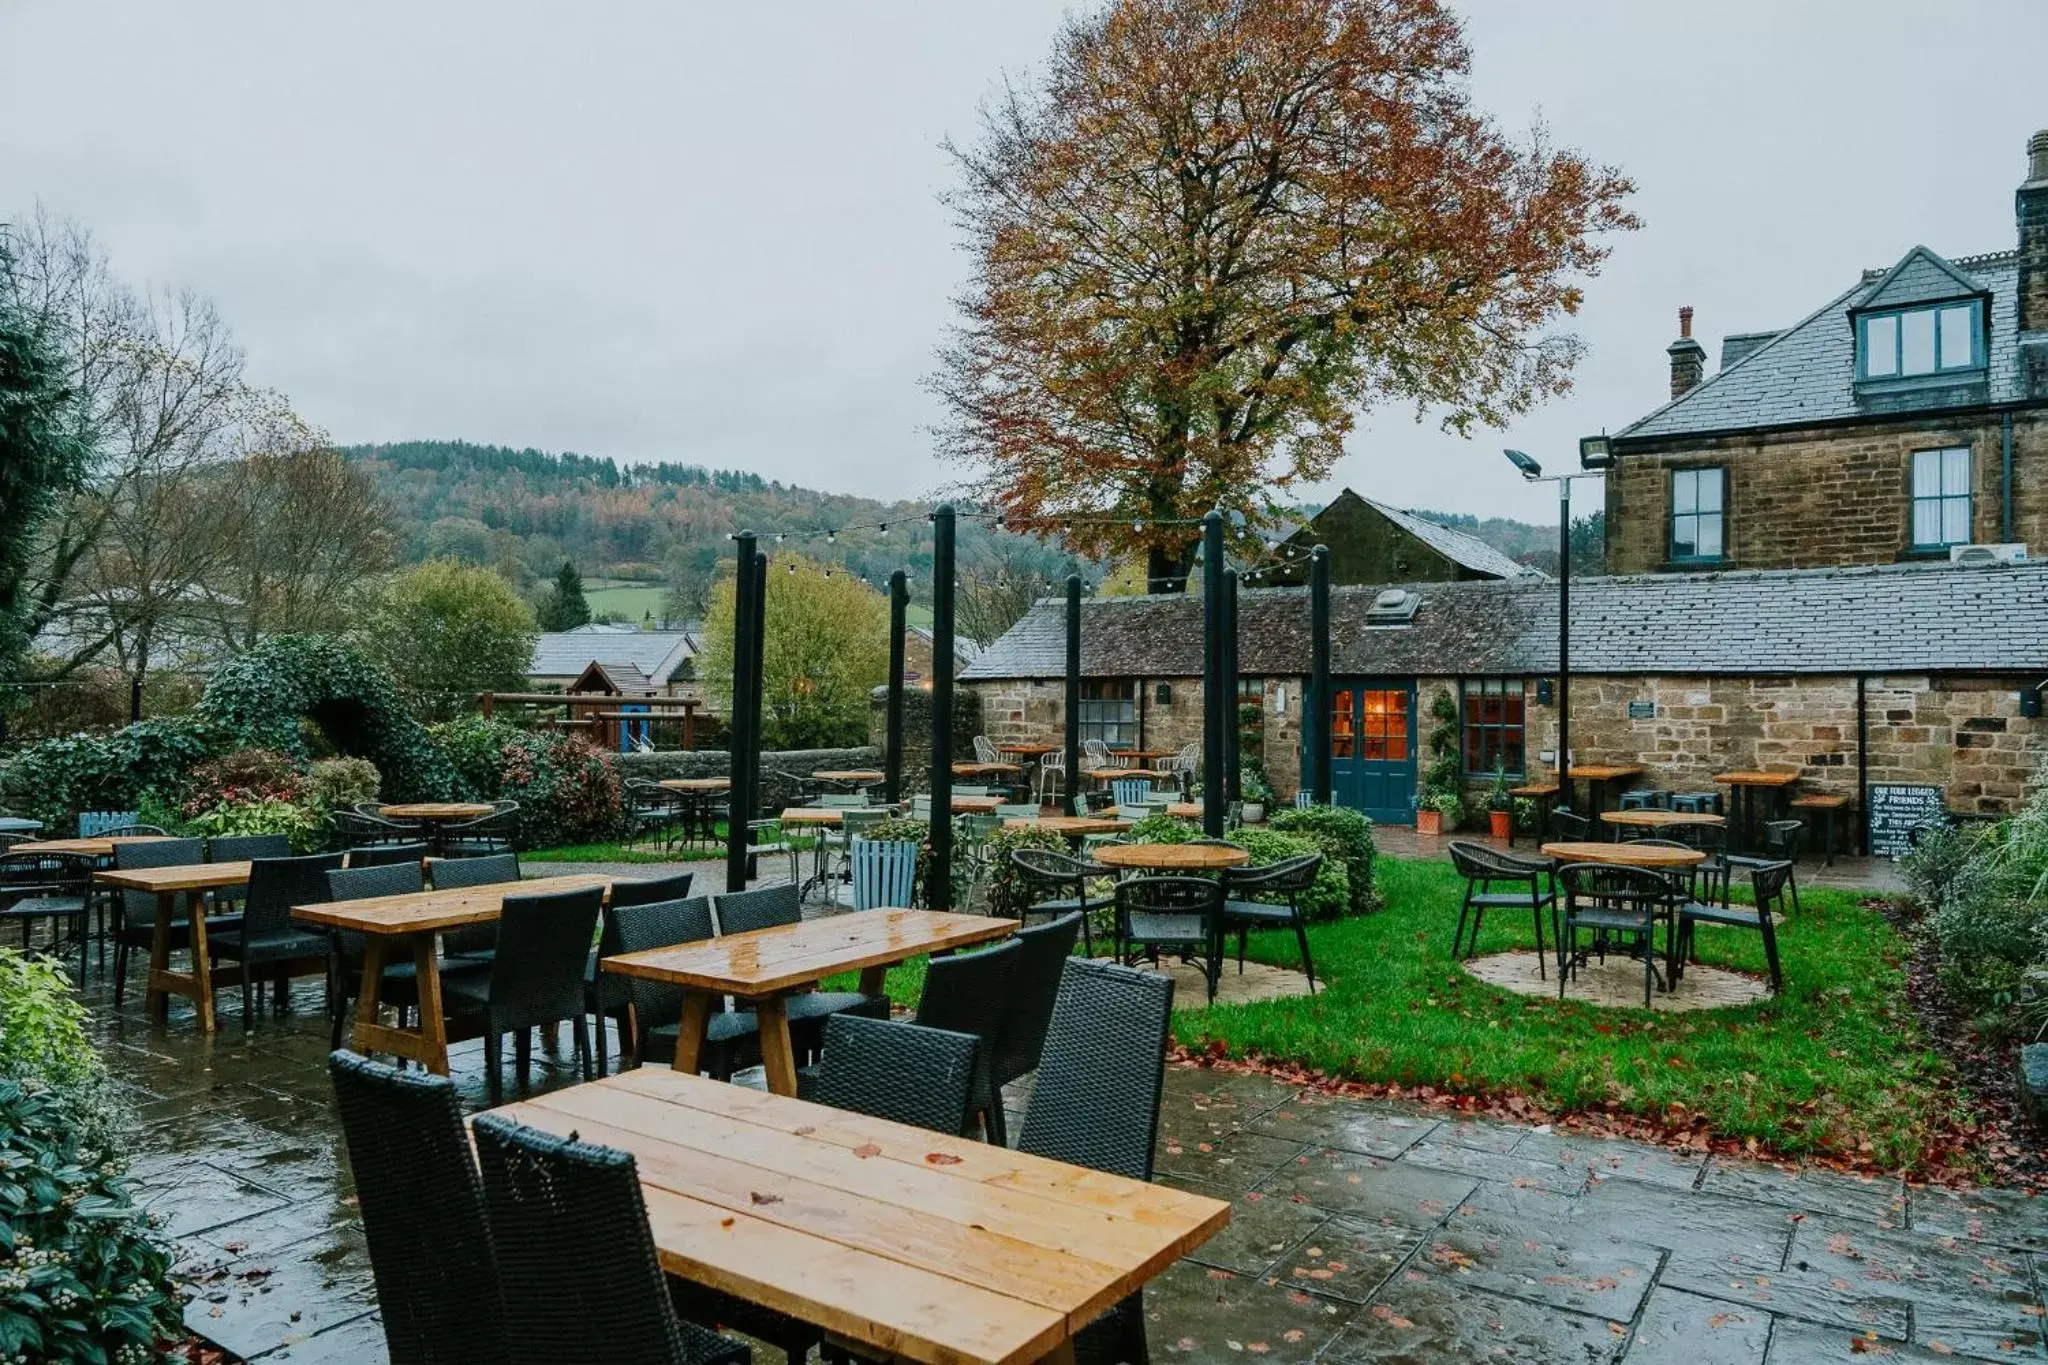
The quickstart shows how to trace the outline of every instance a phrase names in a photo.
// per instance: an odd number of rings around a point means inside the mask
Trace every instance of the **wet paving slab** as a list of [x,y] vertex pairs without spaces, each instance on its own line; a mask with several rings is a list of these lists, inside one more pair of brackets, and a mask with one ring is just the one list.
[[[1174,1066],[1167,1073],[1155,1166],[1161,1181],[1232,1202],[1232,1225],[1157,1279],[1144,1295],[1151,1355],[1163,1360],[1594,1362],[1762,1365],[1864,1359],[2048,1361],[2040,1336],[2048,1204],[2021,1190],[1931,1191],[1812,1169],[1784,1168],[1457,1116],[1419,1106],[1335,1097],[1253,1075]],[[137,1110],[133,1171],[143,1196],[179,1243],[191,1329],[249,1362],[378,1362],[385,1358],[375,1295],[325,1067],[328,1035],[316,981],[295,989],[291,1014],[260,1019],[245,1033],[233,993],[222,999],[222,1031],[204,1039],[183,1007],[161,1028],[142,1021],[138,991],[118,1013],[93,986],[97,1039]],[[450,1069],[467,1109],[489,1103],[480,1044],[455,1048]],[[532,1089],[573,1084],[574,1065],[536,1048]],[[1008,1090],[1014,1134],[1030,1099],[1028,1081]]]

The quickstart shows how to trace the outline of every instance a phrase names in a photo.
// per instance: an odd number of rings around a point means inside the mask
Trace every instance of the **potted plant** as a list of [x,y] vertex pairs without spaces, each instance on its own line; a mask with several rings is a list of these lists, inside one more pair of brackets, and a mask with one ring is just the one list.
[[1489,814],[1490,834],[1493,839],[1503,841],[1509,838],[1512,830],[1513,801],[1503,763],[1497,765],[1489,793]]
[[1242,822],[1255,824],[1264,821],[1267,807],[1273,799],[1273,791],[1261,765],[1253,762],[1242,765],[1240,776]]

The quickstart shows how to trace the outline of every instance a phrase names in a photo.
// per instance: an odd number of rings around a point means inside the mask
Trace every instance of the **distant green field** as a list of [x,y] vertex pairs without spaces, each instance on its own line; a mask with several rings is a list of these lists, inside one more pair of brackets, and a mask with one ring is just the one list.
[[659,584],[608,583],[602,586],[586,583],[585,596],[593,614],[618,613],[630,622],[640,623],[648,612],[659,622],[665,589]]

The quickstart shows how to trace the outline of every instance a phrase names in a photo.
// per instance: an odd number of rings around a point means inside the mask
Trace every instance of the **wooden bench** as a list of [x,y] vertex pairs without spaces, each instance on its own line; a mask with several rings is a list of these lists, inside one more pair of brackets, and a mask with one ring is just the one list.
[[[1537,835],[1540,843],[1548,838],[1548,825],[1549,815],[1561,788],[1557,782],[1529,784],[1508,789],[1510,798],[1527,799],[1535,803],[1537,814]],[[1508,847],[1513,847],[1514,837],[1514,823],[1512,818],[1509,823]]]
[[1821,813],[1823,825],[1825,858],[1824,865],[1831,867],[1835,848],[1835,829],[1837,814],[1851,806],[1850,797],[1838,794],[1811,794],[1795,797],[1789,802],[1790,808],[1796,811],[1816,811]]

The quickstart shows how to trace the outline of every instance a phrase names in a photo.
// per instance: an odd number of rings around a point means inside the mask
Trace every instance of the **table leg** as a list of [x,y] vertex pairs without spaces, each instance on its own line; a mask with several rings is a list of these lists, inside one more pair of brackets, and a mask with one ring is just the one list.
[[1832,867],[1833,857],[1835,849],[1835,809],[1830,807],[1823,811],[1825,851],[1825,866]]
[[[192,979],[195,987],[199,1024],[202,1032],[211,1034],[216,1030],[215,1005],[210,960],[210,952],[207,940],[204,891],[188,892],[187,907],[190,923],[190,948],[193,961]],[[245,976],[251,967],[245,960],[240,966]]]
[[447,1041],[436,950],[436,935],[429,933],[412,935],[418,1000],[421,1061],[436,1075],[448,1075]]
[[711,993],[695,989],[686,991],[672,1064],[674,1070],[693,1075],[700,1069],[702,1049],[707,1039],[709,1019],[712,1011],[713,997]]
[[858,989],[861,994],[871,997],[878,995],[884,990],[886,979],[887,967],[882,965],[864,967],[859,975]]
[[785,1000],[778,995],[752,1001],[756,1012],[767,1089],[772,1093],[793,1098],[797,1093],[796,1065],[793,1046],[789,1032]]
[[1073,1339],[1070,1337],[1054,1348],[1041,1358],[1041,1365],[1074,1365],[1076,1358],[1076,1350]]
[[153,926],[145,1002],[147,1015],[156,1023],[167,1023],[168,1001],[164,983],[168,975],[170,934],[176,906],[176,893],[160,892],[157,896],[156,913]]

